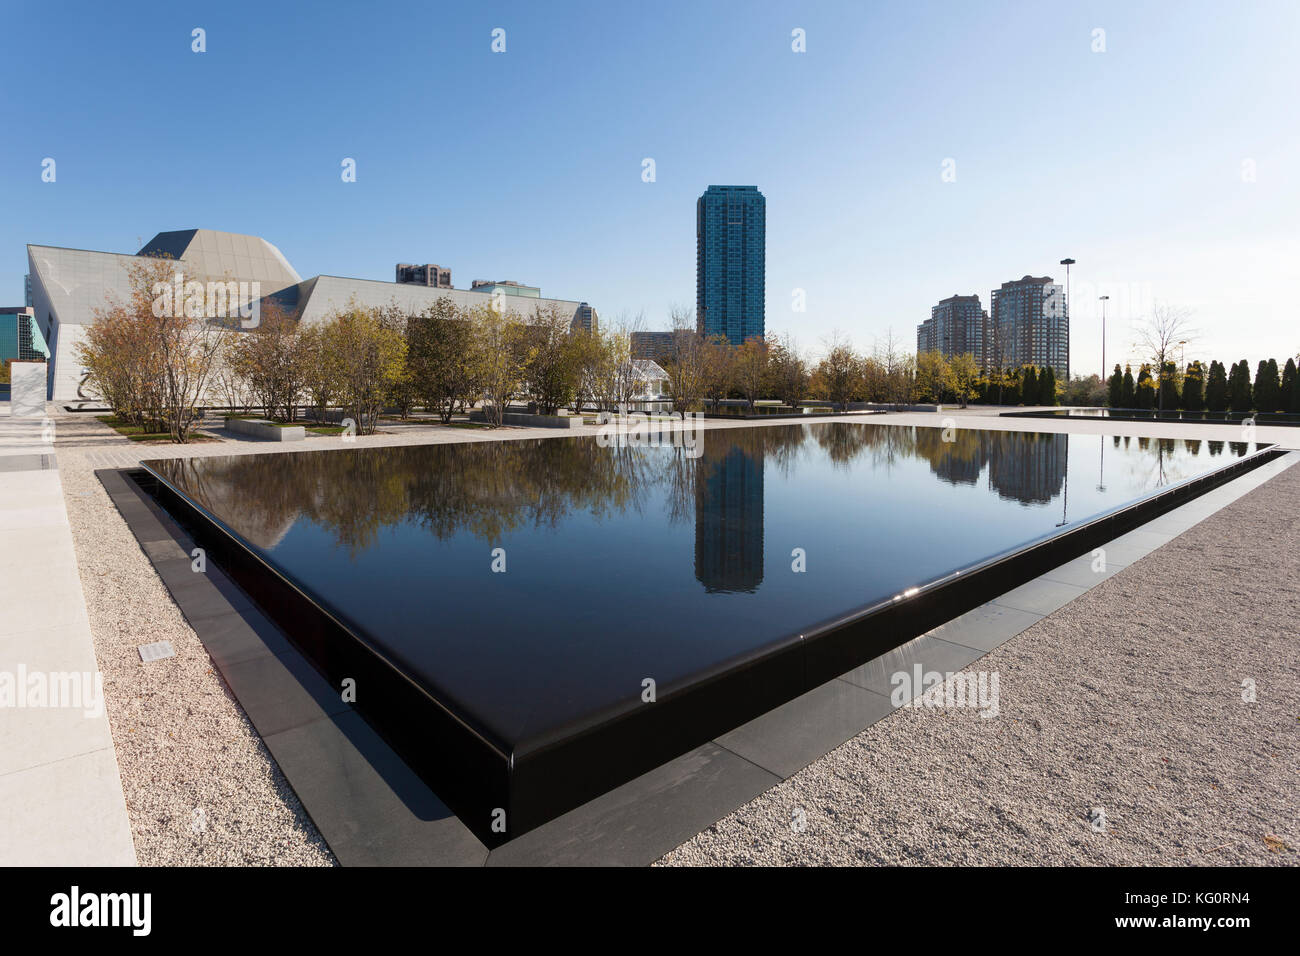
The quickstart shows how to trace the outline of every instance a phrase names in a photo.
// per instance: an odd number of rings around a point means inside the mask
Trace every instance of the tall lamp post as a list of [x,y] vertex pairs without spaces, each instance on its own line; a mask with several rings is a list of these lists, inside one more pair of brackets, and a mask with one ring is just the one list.
[[1105,354],[1106,342],[1106,303],[1109,299],[1109,295],[1103,295],[1099,297],[1102,305],[1102,348],[1101,352],[1102,360],[1102,381],[1105,382],[1107,378]]
[[[1075,263],[1075,259],[1066,257],[1060,260],[1060,264],[1066,266],[1067,304],[1066,312],[1067,324],[1069,316],[1071,304],[1070,299],[1070,267]],[[1067,364],[1068,366],[1068,325],[1067,327]],[[1067,366],[1066,376],[1068,381],[1068,368]]]

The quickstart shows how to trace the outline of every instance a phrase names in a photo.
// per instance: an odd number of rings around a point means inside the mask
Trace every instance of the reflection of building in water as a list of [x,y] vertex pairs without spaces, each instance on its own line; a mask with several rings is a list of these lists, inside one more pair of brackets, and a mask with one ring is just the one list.
[[1048,503],[1062,492],[1067,470],[1068,438],[1067,434],[988,432],[989,482],[1002,498],[1017,500],[1023,503]]
[[762,453],[748,454],[738,443],[717,461],[701,460],[700,465],[708,470],[696,486],[696,522],[695,571],[697,579],[711,592],[751,592],[757,590],[763,579],[764,545],[764,469]]
[[917,428],[916,433],[916,450],[918,455],[928,461],[931,471],[940,479],[951,484],[975,485],[987,464],[989,485],[1003,498],[1028,503],[1048,503],[1062,492],[1066,476],[1068,440],[1067,435],[982,431],[963,429]]

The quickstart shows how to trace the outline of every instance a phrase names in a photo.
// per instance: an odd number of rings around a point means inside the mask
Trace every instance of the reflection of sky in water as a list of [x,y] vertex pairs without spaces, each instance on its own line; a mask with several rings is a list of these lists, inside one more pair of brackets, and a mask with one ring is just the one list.
[[[708,430],[698,461],[669,448],[601,449],[588,437],[194,459],[154,465],[255,545],[281,570],[432,687],[458,701],[509,740],[539,729],[528,702],[537,681],[547,684],[552,705],[572,719],[623,698],[650,675],[662,686],[727,659],[786,641],[806,627],[882,599],[1100,514],[1171,484],[1228,464],[1255,447],[1241,444],[961,430],[946,444],[939,429],[830,423]],[[490,572],[491,548],[506,549],[507,573]],[[806,551],[806,573],[790,570],[794,548]],[[504,514],[513,526],[484,532]]]

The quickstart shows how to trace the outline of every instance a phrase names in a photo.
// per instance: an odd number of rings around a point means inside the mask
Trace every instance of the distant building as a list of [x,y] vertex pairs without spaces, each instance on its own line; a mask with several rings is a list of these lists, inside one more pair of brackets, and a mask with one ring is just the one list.
[[1005,282],[991,293],[990,319],[986,339],[986,364],[993,367],[1016,367],[1027,365],[1053,368],[1057,382],[1069,379],[1069,322],[1067,306],[1061,285],[1054,283],[1051,277],[1035,277],[1027,275],[1021,279]]
[[[131,294],[128,269],[148,256],[167,255],[186,279],[225,286],[233,281],[250,289],[252,301],[260,307],[273,303],[306,326],[318,325],[353,303],[363,308],[395,306],[408,313],[419,313],[444,297],[460,309],[495,305],[490,288],[463,290],[418,284],[318,275],[303,279],[274,245],[258,237],[201,229],[190,229],[160,233],[136,254],[125,254],[36,245],[27,245],[34,326],[33,342],[49,343],[48,398],[58,402],[86,397],[79,394],[86,371],[80,362],[77,349],[97,309],[106,305],[109,295],[125,299]],[[505,302],[506,309],[528,322],[538,310],[557,309],[572,325],[583,322],[589,310],[593,322],[596,314],[586,302],[541,298],[533,288],[533,295],[513,296]]]
[[396,269],[396,283],[420,285],[430,287],[452,289],[451,270],[435,264],[414,265],[410,264],[397,264]]
[[982,309],[978,295],[952,295],[931,308],[931,317],[917,327],[917,353],[939,351],[947,359],[970,352],[982,369],[985,364],[986,338],[989,319],[988,314]]
[[635,331],[630,334],[631,357],[635,360],[649,360],[657,362],[668,357],[672,354],[674,333],[670,331]]
[[49,350],[41,331],[35,320],[34,308],[27,306],[21,307],[0,307],[0,362],[44,360],[49,358]]
[[631,397],[633,401],[647,401],[665,398],[667,394],[669,377],[665,370],[655,362],[648,360],[634,359],[632,363],[635,392]]
[[513,281],[499,281],[473,280],[471,286],[472,291],[491,294],[498,291],[506,295],[533,298],[540,298],[540,288],[529,286]]
[[727,186],[711,185],[697,201],[697,323],[699,332],[706,337],[723,335],[735,346],[750,338],[765,335],[765,198],[756,186]]
[[596,310],[584,301],[579,306],[575,314],[571,327],[575,329],[581,329],[590,333],[598,332],[598,316]]

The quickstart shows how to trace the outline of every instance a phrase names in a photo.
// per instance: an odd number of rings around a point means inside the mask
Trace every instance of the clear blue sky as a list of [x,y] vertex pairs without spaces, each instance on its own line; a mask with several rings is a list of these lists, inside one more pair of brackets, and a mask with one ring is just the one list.
[[[1133,339],[1126,326],[1156,298],[1190,308],[1202,334],[1187,355],[1258,359],[1300,351],[1296,289],[1300,274],[1299,3],[1019,3],[1012,4],[700,3],[251,4],[10,4],[3,19],[10,62],[0,93],[0,305],[21,302],[26,242],[130,252],[159,230],[203,227],[260,235],[277,244],[304,277],[320,273],[391,280],[395,261],[449,265],[458,288],[479,277],[540,284],[544,294],[590,301],[605,317],[645,312],[647,328],[664,327],[671,304],[695,305],[694,200],[709,183],[757,184],[767,197],[767,327],[815,351],[830,330],[843,329],[864,349],[891,327],[909,349],[932,303],[955,292],[980,294],[1023,274],[1061,276],[1058,259],[1073,256],[1073,369],[1088,372],[1101,360],[1096,295],[1111,293],[1109,359],[1121,358]],[[357,159],[357,183],[340,181],[342,158]],[[191,53],[192,28],[207,30],[207,53]],[[41,183],[43,158],[57,160],[57,183]],[[791,52],[791,30],[806,30],[807,53]],[[493,54],[491,30],[506,29],[506,53]],[[791,311],[793,289],[806,289],[807,312]],[[656,160],[657,182],[641,181],[644,157]],[[942,162],[955,159],[956,182],[942,182]],[[1105,29],[1105,53],[1092,52],[1094,28]],[[1243,182],[1244,162],[1254,162],[1255,182]]]

